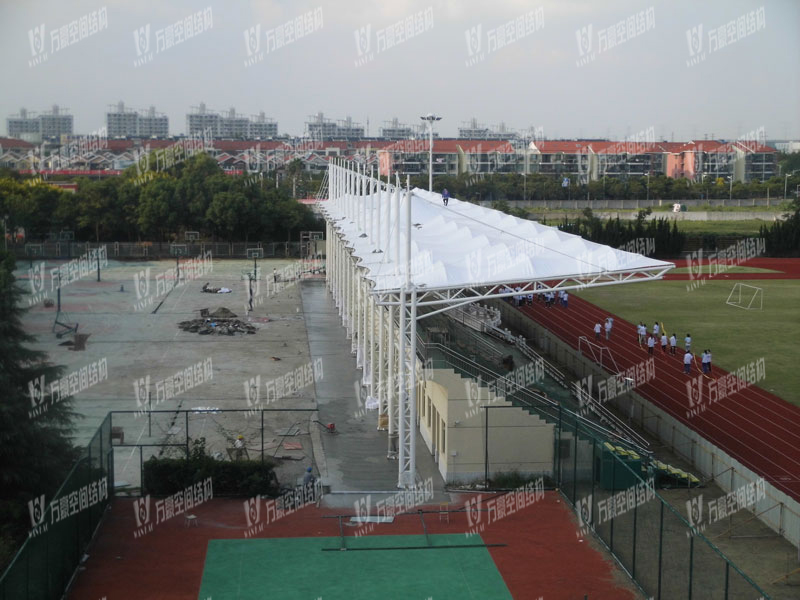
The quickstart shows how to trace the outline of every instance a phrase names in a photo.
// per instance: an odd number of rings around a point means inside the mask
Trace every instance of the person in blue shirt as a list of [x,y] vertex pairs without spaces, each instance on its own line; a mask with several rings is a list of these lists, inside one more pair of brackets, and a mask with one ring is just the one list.
[[445,187],[442,192],[442,197],[444,206],[448,205],[449,198],[450,196],[448,191]]

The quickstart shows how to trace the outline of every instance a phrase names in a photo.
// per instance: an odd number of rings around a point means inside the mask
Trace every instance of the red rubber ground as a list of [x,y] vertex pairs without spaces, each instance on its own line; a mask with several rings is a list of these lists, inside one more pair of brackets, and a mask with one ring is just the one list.
[[[242,500],[215,499],[192,510],[198,517],[198,527],[184,527],[184,519],[180,516],[154,526],[153,531],[138,539],[132,535],[136,526],[132,499],[116,499],[90,551],[90,556],[69,597],[74,600],[98,600],[103,597],[115,600],[198,600],[208,539],[244,538],[247,523]],[[485,543],[507,544],[489,551],[514,598],[560,600],[588,597],[594,600],[635,600],[635,594],[614,582],[614,563],[577,536],[575,517],[558,492],[546,492],[543,499],[489,525],[481,535]],[[338,519],[323,519],[324,515],[353,514],[354,509],[320,509],[310,506],[267,526],[256,537],[326,537],[339,535]],[[466,513],[451,513],[449,523],[432,514],[424,515],[429,534],[466,533],[469,528]],[[376,525],[371,535],[398,535],[419,534],[422,540],[423,529],[418,515],[397,517],[394,523]],[[352,537],[356,529],[345,526],[345,536]],[[308,571],[313,574],[313,562],[309,556]],[[320,582],[320,596],[324,597],[324,582]],[[359,598],[356,586],[352,598]]]
[[[706,275],[701,278],[712,280],[723,279],[739,280],[794,279],[800,279],[800,259],[753,258],[740,266],[743,266],[774,270],[778,273],[755,273],[727,272],[723,271],[710,277]],[[664,280],[688,280],[693,278],[689,273],[669,273],[664,276]],[[684,268],[688,266],[686,259],[669,260],[678,268]],[[703,258],[700,262],[708,265],[708,258]]]
[[[636,389],[639,394],[716,445],[734,458],[795,499],[800,501],[800,407],[793,406],[782,399],[756,386],[751,386],[713,404],[700,414],[687,419],[690,408],[686,385],[690,378],[683,373],[682,339],[684,332],[678,334],[679,350],[676,355],[663,354],[657,344],[655,352],[656,379]],[[543,300],[519,309],[543,325],[572,347],[577,348],[579,337],[585,336],[594,343],[594,325],[612,314],[571,294],[568,309],[558,306],[547,309]],[[638,346],[634,325],[614,315],[615,319],[611,339],[606,341],[603,334],[599,343],[608,347],[619,368],[625,369],[649,358],[647,348]],[[768,268],[779,268],[785,273],[800,274],[800,260],[763,259],[773,265],[768,267],[756,259],[746,264]],[[647,316],[648,332],[653,327],[649,312],[643,306],[643,316]],[[718,378],[728,372],[713,366],[713,377]],[[696,364],[692,366],[692,378],[700,375]],[[704,397],[709,398],[705,388]]]

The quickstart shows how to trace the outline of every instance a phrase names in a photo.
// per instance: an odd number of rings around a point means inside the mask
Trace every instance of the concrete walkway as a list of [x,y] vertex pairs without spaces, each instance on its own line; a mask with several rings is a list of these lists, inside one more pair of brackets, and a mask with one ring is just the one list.
[[[358,398],[361,369],[356,369],[356,358],[350,351],[350,342],[324,280],[302,282],[301,295],[311,360],[322,358],[324,375],[316,384],[315,394],[321,423],[335,423],[338,434],[333,435],[321,430],[323,453],[315,453],[323,482],[332,490],[324,502],[330,506],[351,506],[358,496],[350,493],[383,492],[387,495],[397,492],[398,461],[386,459],[388,449],[387,432],[377,430],[377,411],[365,411]],[[417,436],[417,480],[432,478],[436,498],[425,503],[448,500],[442,496],[444,488],[443,481],[422,439]]]

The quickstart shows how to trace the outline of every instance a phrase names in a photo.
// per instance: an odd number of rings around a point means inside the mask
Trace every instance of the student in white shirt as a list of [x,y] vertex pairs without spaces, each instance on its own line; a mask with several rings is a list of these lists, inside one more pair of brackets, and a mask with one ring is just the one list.
[[568,308],[568,292],[566,291],[564,291],[562,297],[562,304],[564,308]]
[[702,370],[703,374],[708,373],[709,359],[708,350],[704,350],[702,354],[701,363]]
[[600,322],[596,323],[594,327],[595,337],[596,339],[600,339],[601,328],[601,324],[599,323]]
[[690,351],[687,350],[684,356],[684,371],[687,375],[691,373],[691,366],[693,357]]
[[674,355],[676,354],[677,340],[676,335],[673,333],[669,340],[670,344],[670,354]]
[[642,332],[643,325],[641,321],[637,326],[637,337],[639,345],[641,345],[643,341],[643,330]]
[[655,322],[653,326],[653,335],[657,337],[658,337],[660,330],[660,328],[658,322]]
[[656,336],[652,335],[648,337],[648,353],[652,355],[654,352],[655,341],[655,337]]
[[710,350],[710,349],[706,351],[707,357],[707,373],[710,375],[712,371],[712,354]]
[[662,349],[662,354],[666,354],[667,350],[668,339],[667,338],[666,333],[663,333],[660,340]]
[[607,340],[610,339],[611,329],[612,329],[612,325],[611,321],[607,319],[605,323],[605,336]]
[[527,303],[530,307],[533,303],[533,298],[534,294],[533,293],[529,293],[527,296]]
[[685,348],[686,352],[690,352],[692,339],[690,334],[688,332],[687,334],[684,341],[685,341]]

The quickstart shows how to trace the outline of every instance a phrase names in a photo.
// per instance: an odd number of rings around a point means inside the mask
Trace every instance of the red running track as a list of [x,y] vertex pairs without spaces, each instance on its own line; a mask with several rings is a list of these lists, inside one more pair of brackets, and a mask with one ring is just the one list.
[[[683,373],[683,336],[678,334],[679,346],[677,355],[663,354],[658,342],[654,352],[655,378],[636,388],[637,393],[711,442],[795,500],[800,500],[800,409],[778,397],[755,386],[746,387],[727,397],[713,403],[705,401],[699,414],[690,415],[689,390],[687,386],[700,375],[699,356],[690,376]],[[567,310],[560,306],[545,308],[544,300],[519,308],[574,348],[578,348],[578,338],[584,335],[594,343],[594,326],[612,314],[571,294]],[[647,348],[638,346],[635,325],[614,316],[611,340],[605,340],[604,333],[599,343],[608,347],[620,370],[624,370],[649,359]],[[717,380],[729,373],[713,365],[711,377],[702,377],[703,399],[709,398],[708,389],[711,378]],[[695,340],[694,350],[702,349]],[[648,323],[648,331],[652,331],[652,323]]]
[[[772,258],[754,258],[738,264],[731,263],[731,266],[742,266],[766,269],[777,271],[776,273],[752,273],[730,272],[724,271],[724,266],[720,263],[720,272],[712,275],[693,276],[688,273],[666,273],[663,280],[689,280],[695,278],[700,279],[717,280],[721,279],[742,280],[800,279],[800,259]],[[679,268],[684,268],[689,266],[686,259],[670,260]],[[705,265],[710,262],[705,257],[699,262]],[[694,265],[698,264],[695,260]]]

